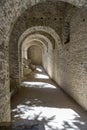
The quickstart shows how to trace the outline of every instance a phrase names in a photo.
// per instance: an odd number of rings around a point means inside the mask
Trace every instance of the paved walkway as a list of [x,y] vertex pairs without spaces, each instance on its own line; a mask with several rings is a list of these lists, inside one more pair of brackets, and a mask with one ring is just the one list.
[[37,67],[36,71],[30,75],[27,75],[23,81],[21,85],[22,86],[17,95],[13,97],[12,102],[12,120],[15,121],[25,120],[28,121],[28,120],[41,121],[43,124],[44,122],[45,130],[87,130],[87,112],[83,109],[71,98],[54,83],[45,72],[41,67]]

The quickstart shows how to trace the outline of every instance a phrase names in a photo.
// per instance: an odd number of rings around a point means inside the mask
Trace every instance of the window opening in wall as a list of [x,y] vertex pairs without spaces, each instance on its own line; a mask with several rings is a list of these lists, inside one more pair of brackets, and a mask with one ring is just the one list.
[[55,22],[57,19],[58,18],[54,18]]
[[85,19],[83,19],[83,22],[85,22]]
[[43,19],[43,17],[39,18],[42,19]]

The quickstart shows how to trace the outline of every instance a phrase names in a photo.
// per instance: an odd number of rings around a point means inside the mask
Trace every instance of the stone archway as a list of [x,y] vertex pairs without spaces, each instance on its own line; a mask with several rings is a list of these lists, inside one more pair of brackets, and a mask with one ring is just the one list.
[[[41,67],[42,63],[42,58],[43,48],[39,47],[41,46],[35,45],[33,45],[27,49],[28,60],[29,59],[31,59],[32,64],[36,65],[40,65]],[[38,52],[38,53],[37,54],[37,52]]]
[[[27,27],[27,24],[25,24],[26,15],[22,15],[25,13],[32,7],[33,9],[34,5],[43,4],[41,5],[46,4],[47,1],[46,0],[42,0],[42,2],[39,0],[38,1],[34,0],[33,1],[29,0],[21,0],[23,1],[17,0],[13,0],[9,1],[1,1],[0,4],[1,9],[0,18],[0,32],[1,30],[0,37],[1,41],[0,48],[1,49],[0,53],[1,71],[0,70],[1,84],[0,82],[1,89],[0,93],[1,97],[0,102],[2,102],[2,104],[0,104],[1,108],[0,114],[1,112],[0,120],[1,122],[6,121],[10,121],[10,101],[9,82],[9,66],[14,70],[12,73],[15,73],[15,76],[13,77],[16,83],[19,83],[19,70],[15,71],[19,66],[18,61],[18,51],[18,40],[22,33],[27,29],[31,27],[36,26],[35,23],[32,25],[31,26],[31,22]],[[62,66],[61,69],[62,71],[61,72],[62,80],[60,77],[60,82],[59,82],[61,86],[65,85],[64,86],[63,88],[69,93],[86,109],[87,107],[84,102],[81,102],[81,98],[82,96],[85,102],[86,98],[86,94],[84,92],[85,88],[85,84],[87,84],[86,79],[85,72],[86,74],[86,63],[82,62],[85,61],[86,61],[86,55],[84,52],[86,52],[85,46],[86,36],[85,38],[86,30],[84,28],[86,25],[84,17],[86,17],[85,9],[79,13],[78,9],[75,8],[75,6],[80,8],[85,7],[86,9],[86,0],[82,1],[83,0],[60,0],[60,4],[61,3],[65,3],[63,4],[68,5],[74,9],[76,9],[77,11],[76,10],[77,13],[72,16],[71,19],[71,40],[76,39],[75,35],[76,36],[81,37],[85,40],[82,41],[83,45],[78,42],[76,42],[80,44],[81,45],[75,44],[74,44],[76,41],[68,45],[68,48],[66,44],[64,47],[63,46],[65,56],[63,53],[61,53],[60,59],[63,59],[63,61],[60,66]],[[58,30],[61,29],[59,30],[63,29],[58,27],[58,26],[54,28],[51,25],[52,22],[50,22],[50,27],[57,31],[58,35],[62,38],[62,32]],[[68,49],[70,53],[72,50],[75,52],[74,59],[76,58],[76,63],[75,62],[72,58],[73,54],[71,53],[70,57],[68,54]],[[80,78],[82,82],[82,86],[78,80],[76,80],[76,83],[74,87],[74,84],[75,76],[77,77],[81,77]],[[79,56],[79,53],[78,53],[80,50],[75,50],[75,46],[77,49],[80,45],[81,48],[79,49],[82,49],[83,47],[82,55]],[[82,95],[80,91],[79,94],[79,96],[77,96],[78,94],[78,92],[76,88],[78,88],[82,90]],[[53,4],[56,2],[59,2],[58,0],[54,1],[50,1],[50,5],[51,3],[54,8]],[[77,73],[78,71],[79,73],[74,74],[76,73],[72,73],[73,71],[73,68],[77,68],[76,71]],[[78,33],[84,30],[85,34],[83,33],[85,35],[80,36],[80,33]],[[41,22],[41,25],[45,24],[45,26],[48,26],[49,22],[47,23]],[[56,21],[56,17],[52,17],[54,15],[52,15],[47,18],[51,17]],[[9,58],[11,55],[10,61],[13,60],[10,65],[9,65]],[[66,77],[64,77],[64,73],[65,74],[68,72],[69,75]],[[17,64],[14,66],[10,66],[13,64],[15,64],[15,62],[17,59]],[[77,25],[79,26],[75,26],[74,23],[81,23]],[[78,62],[77,57],[80,57],[81,57],[79,61]],[[80,75],[80,73],[80,68],[82,71],[82,75]],[[68,71],[67,70],[67,66],[72,69],[68,69]],[[3,92],[5,96],[3,98],[2,94]],[[70,77],[69,83],[68,81],[68,77],[69,77]],[[44,18],[42,17],[39,19],[41,20]],[[73,87],[76,90],[74,91],[73,92]],[[63,25],[62,20],[60,23]],[[70,84],[72,89],[69,88]],[[68,15],[64,15],[65,18]],[[12,50],[12,53],[10,53],[10,50]],[[70,65],[70,61],[73,63],[71,64]],[[36,25],[39,26],[40,26],[40,24]],[[77,30],[74,28],[78,28]],[[80,66],[80,62],[81,60],[81,64]],[[73,67],[73,66],[72,65],[73,64],[75,66]],[[64,10],[64,8],[63,8],[63,12]],[[81,16],[79,15],[81,13]],[[64,64],[64,65],[62,64],[63,62]],[[70,3],[71,5],[68,4]],[[66,7],[64,6],[63,6],[62,7]],[[61,16],[60,19],[61,21]],[[23,22],[20,21],[22,20]],[[58,20],[57,23],[58,25]],[[84,21],[84,26],[83,24]],[[63,58],[64,55],[65,57]],[[19,84],[14,84],[17,85]],[[75,17],[75,21],[74,19]],[[84,60],[83,58],[84,56]],[[74,93],[75,91],[75,95]]]
[[[23,74],[22,67],[20,67],[22,62],[21,61],[22,57],[21,59],[21,53],[22,55],[21,51],[21,47],[25,48],[22,46],[26,45],[28,46],[32,45],[31,42],[32,41],[36,40],[37,42],[38,40],[41,41],[44,46],[46,46],[47,49],[45,50],[48,50],[44,52],[46,52],[43,57],[43,62],[45,59],[45,63],[44,61],[43,64],[44,67],[47,71],[51,77],[52,77],[54,70],[53,72],[49,69],[52,69],[52,68],[54,65],[54,54],[55,48],[54,48],[55,46],[59,48],[59,50],[62,49],[61,42],[59,36],[57,34],[52,28],[43,26],[39,26],[35,27],[32,27],[25,31],[21,36],[18,43],[19,49],[19,53],[20,59],[19,57],[20,62],[18,63],[20,63],[19,68],[21,68],[20,73],[21,71],[20,76],[20,78]],[[44,35],[45,31],[47,35],[48,34],[47,36],[45,35],[44,37]],[[41,32],[41,34],[38,34],[38,32]],[[50,37],[47,37],[49,35],[50,33]],[[49,57],[47,60],[46,57]],[[54,68],[56,69],[55,66]],[[58,52],[59,54],[59,51]],[[50,68],[49,67],[50,65]]]
[[[46,46],[45,46],[40,41],[35,40],[31,41],[26,44],[24,44],[22,45],[22,49],[21,49],[22,50],[20,54],[20,56],[21,58],[20,58],[21,60],[20,60],[20,76],[21,76],[21,81],[24,76],[23,76],[23,60],[26,59],[27,62],[30,59],[32,61],[32,58],[36,61],[36,60],[39,60],[36,63],[38,62],[38,63],[41,62],[42,63],[42,54],[44,54],[46,50],[45,49],[46,49]],[[28,57],[28,53],[30,48],[32,49],[32,47],[35,47],[35,48],[33,48],[33,50],[30,51],[33,51],[31,52],[32,54],[31,54],[31,58]],[[37,53],[37,50],[39,51],[39,54]],[[38,49],[35,51],[35,48]],[[32,55],[35,57],[33,58]],[[33,53],[35,53],[33,54]],[[33,63],[31,62],[33,64]],[[36,46],[36,47],[35,46]],[[33,53],[32,53],[33,52]],[[36,54],[36,55],[35,55]],[[35,55],[35,56],[34,55]],[[39,58],[39,59],[38,59]]]

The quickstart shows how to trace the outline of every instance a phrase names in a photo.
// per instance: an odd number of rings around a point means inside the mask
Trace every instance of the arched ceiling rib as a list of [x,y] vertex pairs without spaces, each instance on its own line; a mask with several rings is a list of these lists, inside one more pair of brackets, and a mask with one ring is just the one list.
[[23,47],[26,43],[27,46],[29,42],[30,43],[32,41],[38,41],[42,43],[42,44],[46,46],[47,50],[48,49],[48,45],[52,50],[53,48],[53,47],[50,40],[45,36],[44,36],[40,34],[33,34],[31,35],[30,35],[26,38],[25,39],[23,42],[23,46],[22,44]]
[[44,54],[46,51],[46,47],[44,47],[44,45],[40,42],[36,41],[32,41],[27,45],[22,46],[22,58],[25,57],[26,57],[27,60],[27,53],[29,48],[33,46],[38,46],[42,51]]
[[23,44],[22,49],[22,50],[25,49],[26,50],[30,47],[34,45],[36,45],[42,48],[44,52],[47,52],[47,47],[44,45],[45,44],[40,41],[35,40],[31,40],[33,41],[29,41],[28,43]]
[[[34,26],[36,27],[32,27],[28,29],[23,33],[19,39],[18,46],[19,44],[19,49],[21,45],[22,47],[22,43],[23,43],[27,37],[29,37],[30,34],[32,38],[32,36],[35,37],[36,36],[35,40],[37,38],[38,40],[37,36],[42,36],[43,39],[43,41],[45,37],[46,42],[50,42],[51,40],[51,43],[54,50],[55,48],[55,44],[60,44],[60,37],[58,35],[52,28],[44,26]],[[40,34],[38,34],[39,31]],[[29,39],[26,40],[27,42],[28,40]],[[40,39],[41,41],[41,38]]]

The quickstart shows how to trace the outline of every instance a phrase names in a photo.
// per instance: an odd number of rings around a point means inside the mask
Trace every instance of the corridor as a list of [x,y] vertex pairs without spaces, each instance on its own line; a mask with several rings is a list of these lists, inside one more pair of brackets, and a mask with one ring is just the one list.
[[82,108],[59,87],[51,80],[42,67],[38,66],[37,66],[35,71],[25,77],[22,82],[21,87],[18,93],[13,97],[11,102],[12,104],[12,121],[29,120],[37,120],[43,122],[44,126],[45,126],[45,130],[87,130],[87,112]]

